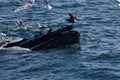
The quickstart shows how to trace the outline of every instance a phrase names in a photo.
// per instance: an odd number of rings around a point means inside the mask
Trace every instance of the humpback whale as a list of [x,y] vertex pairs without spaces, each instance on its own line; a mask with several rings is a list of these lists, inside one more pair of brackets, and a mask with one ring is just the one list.
[[27,48],[33,50],[43,50],[56,48],[60,48],[68,46],[74,44],[80,43],[80,33],[78,31],[72,30],[73,28],[73,26],[67,26],[62,28],[61,28],[51,32],[51,31],[45,34],[43,34],[35,35],[34,37],[26,39],[22,39],[21,41],[14,42],[10,42],[4,46],[2,47],[7,48],[16,46],[18,47]]

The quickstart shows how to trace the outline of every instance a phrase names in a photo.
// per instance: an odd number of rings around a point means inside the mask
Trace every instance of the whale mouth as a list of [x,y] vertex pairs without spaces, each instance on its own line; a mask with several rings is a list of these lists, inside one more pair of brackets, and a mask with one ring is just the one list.
[[0,53],[22,53],[31,51],[31,49],[19,47],[17,46],[12,47],[6,48],[0,47]]

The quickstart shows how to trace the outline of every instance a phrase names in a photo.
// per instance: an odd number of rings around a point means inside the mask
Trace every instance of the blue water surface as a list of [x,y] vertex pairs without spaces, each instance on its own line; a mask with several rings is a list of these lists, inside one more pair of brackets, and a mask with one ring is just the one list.
[[[6,35],[10,37],[15,36],[24,38],[28,38],[33,36],[37,33],[38,29],[39,28],[35,27],[37,23],[44,24],[50,24],[51,29],[52,28],[57,28],[63,25],[69,24],[64,20],[69,17],[67,13],[72,13],[81,14],[78,18],[79,22],[78,22],[74,25],[74,29],[80,32],[81,33],[81,37],[80,38],[81,44],[70,47],[59,49],[54,49],[43,51],[31,51],[26,49],[22,49],[17,47],[6,49],[1,49],[0,52],[0,80],[120,80],[120,7],[118,6],[118,2],[115,0],[51,0],[50,4],[53,8],[49,11],[47,13],[44,7],[43,0],[36,0],[34,6],[31,8],[15,13],[14,14],[13,10],[22,5],[23,5],[29,1],[27,0],[0,0],[0,27],[2,28],[2,32],[6,34]],[[30,18],[33,20],[25,23],[20,29],[16,30],[13,29],[16,28],[16,21],[19,20],[25,19],[26,18]]]

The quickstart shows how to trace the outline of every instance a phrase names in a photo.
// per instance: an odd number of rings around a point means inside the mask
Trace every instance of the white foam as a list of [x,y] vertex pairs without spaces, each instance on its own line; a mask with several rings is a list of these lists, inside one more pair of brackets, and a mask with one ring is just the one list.
[[10,50],[15,51],[13,50],[17,51],[15,50],[20,51],[18,50],[22,51],[20,50],[24,51],[23,50],[27,51],[31,51],[31,50],[27,48],[15,47],[11,47],[7,49]]

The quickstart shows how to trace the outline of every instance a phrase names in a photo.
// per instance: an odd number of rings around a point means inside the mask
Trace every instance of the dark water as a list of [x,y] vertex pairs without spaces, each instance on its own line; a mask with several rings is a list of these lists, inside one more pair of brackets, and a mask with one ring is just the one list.
[[[74,13],[81,14],[81,16],[79,16],[79,22],[74,25],[75,30],[77,30],[82,33],[81,34],[81,49],[76,46],[60,49],[54,49],[46,51],[29,51],[25,49],[15,48],[5,49],[1,49],[0,52],[0,80],[120,80],[120,7],[118,7],[118,3],[114,0],[51,0],[51,4],[54,8],[47,13],[46,13],[43,6],[44,6],[43,2],[40,0],[36,0],[35,5],[31,8],[17,13],[13,13],[12,11],[19,6],[24,4],[28,1],[26,0],[0,0],[0,19],[2,28],[8,28],[9,26],[9,30],[4,30],[3,32],[8,36],[18,36],[27,38],[36,34],[37,28],[33,27],[38,23],[45,24],[51,23],[51,27],[55,28],[61,25],[65,25],[67,23],[63,20],[68,17],[67,13]],[[32,18],[32,22],[28,22],[22,27],[30,26],[26,29],[22,28],[18,30],[12,30],[14,29],[16,20],[24,19],[25,18]]]

